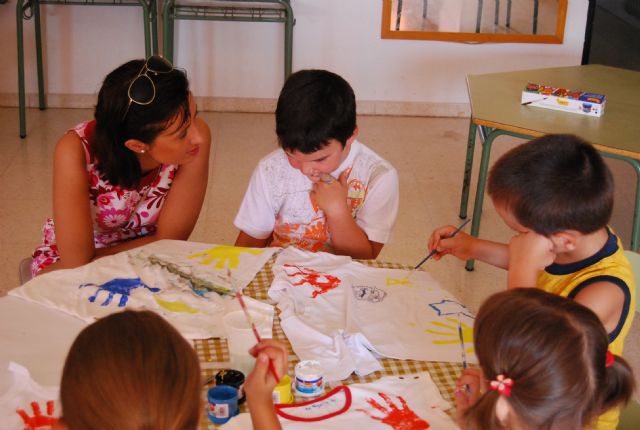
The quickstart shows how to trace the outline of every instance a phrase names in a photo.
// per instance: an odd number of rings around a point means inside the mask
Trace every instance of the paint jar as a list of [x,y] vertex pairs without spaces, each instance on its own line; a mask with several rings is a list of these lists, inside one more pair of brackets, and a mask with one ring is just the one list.
[[224,385],[218,385],[208,390],[208,403],[207,414],[210,421],[217,424],[224,424],[231,418],[239,413],[238,402],[238,390],[232,386]]
[[279,384],[275,387],[272,395],[273,403],[276,404],[288,404],[293,402],[293,398],[292,391],[291,387],[292,383],[290,376],[286,374],[281,377]]
[[215,376],[215,385],[228,385],[238,389],[238,404],[243,404],[246,399],[244,392],[243,387],[245,380],[245,375],[241,371],[233,369],[223,369],[218,372]]
[[295,367],[295,388],[296,394],[305,397],[316,397],[324,392],[323,369],[319,362],[314,360],[305,360],[298,363]]

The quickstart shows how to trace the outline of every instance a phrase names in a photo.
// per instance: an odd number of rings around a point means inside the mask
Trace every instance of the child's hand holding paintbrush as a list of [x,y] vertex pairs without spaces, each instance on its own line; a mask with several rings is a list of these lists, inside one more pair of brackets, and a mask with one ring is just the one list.
[[[231,283],[232,288],[235,292],[235,295],[244,313],[248,323],[249,324],[258,344],[260,344],[262,341],[261,337],[259,333],[248,309],[241,293],[240,289],[238,289],[234,279],[232,278],[231,273],[229,269],[227,269],[227,276]],[[276,384],[279,383],[280,379],[271,359],[268,360],[268,365],[273,377],[275,378]],[[260,356],[256,353],[257,354],[251,354],[258,358]],[[256,348],[255,345],[252,350]]]
[[277,383],[273,376],[274,368],[278,369],[280,375],[285,375],[288,367],[287,359],[288,355],[287,348],[280,342],[271,339],[267,339],[260,342],[249,350],[250,354],[257,358],[254,369],[248,376],[243,387],[245,392],[254,430],[267,429],[273,430],[281,428],[274,407],[272,394]]
[[415,267],[416,270],[426,261],[431,258],[437,261],[444,255],[448,254],[452,254],[461,259],[469,259],[468,253],[470,252],[470,248],[473,243],[473,238],[465,233],[460,231],[471,221],[470,217],[457,227],[449,225],[438,228],[434,231],[429,239],[428,244],[429,254],[419,263]]

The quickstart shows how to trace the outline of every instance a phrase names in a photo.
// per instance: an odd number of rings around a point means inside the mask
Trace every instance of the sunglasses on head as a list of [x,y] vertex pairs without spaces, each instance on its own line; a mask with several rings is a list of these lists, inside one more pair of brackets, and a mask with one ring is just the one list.
[[173,70],[173,66],[169,61],[159,55],[154,55],[147,58],[142,68],[136,77],[130,83],[127,93],[129,100],[123,119],[127,116],[132,103],[140,105],[149,105],[155,99],[156,93],[156,88],[153,81],[147,73],[151,72],[156,74],[161,73],[168,73]]

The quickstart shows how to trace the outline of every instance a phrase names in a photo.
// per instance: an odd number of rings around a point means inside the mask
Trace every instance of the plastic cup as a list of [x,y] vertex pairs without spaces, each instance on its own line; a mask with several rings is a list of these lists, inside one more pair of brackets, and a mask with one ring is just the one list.
[[[246,317],[243,311],[234,311],[227,314],[223,317],[223,322],[227,335],[227,339],[229,351],[231,367],[240,371],[247,375],[252,371],[255,364],[255,358],[250,355],[248,351],[257,343],[256,338]],[[268,319],[263,315],[249,311],[251,317],[259,332],[268,323]]]
[[239,413],[238,404],[238,390],[232,386],[222,385],[218,385],[208,390],[207,396],[209,404],[207,410],[207,414],[210,421],[217,424],[224,424],[231,418]]

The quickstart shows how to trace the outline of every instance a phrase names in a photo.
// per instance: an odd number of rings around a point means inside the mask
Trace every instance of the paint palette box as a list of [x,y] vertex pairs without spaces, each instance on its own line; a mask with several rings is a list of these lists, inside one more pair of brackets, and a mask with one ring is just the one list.
[[600,117],[604,114],[605,106],[606,102],[605,95],[594,93],[553,87],[545,85],[533,83],[528,83],[522,92],[521,101],[522,105],[538,107],[580,114],[584,115]]

